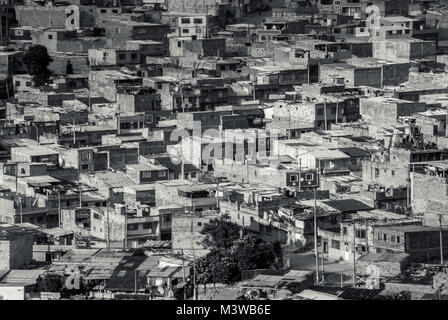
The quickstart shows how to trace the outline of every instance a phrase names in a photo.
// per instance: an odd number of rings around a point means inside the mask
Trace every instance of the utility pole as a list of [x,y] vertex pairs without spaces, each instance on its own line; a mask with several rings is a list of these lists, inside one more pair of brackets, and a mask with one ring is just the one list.
[[220,210],[220,206],[219,191],[219,178],[217,181],[216,198],[217,196],[217,206],[218,210]]
[[22,200],[20,196],[17,198],[19,198],[19,202],[20,216],[20,223],[23,223],[23,215]]
[[198,295],[196,281],[196,263],[195,252],[193,249],[193,280],[194,296],[194,300],[198,300]]
[[57,194],[58,192],[58,217],[59,227],[61,227],[61,202],[60,193],[58,190]]
[[184,260],[184,251],[185,250],[181,249],[182,258],[182,262],[183,278],[183,283],[184,287],[183,291],[184,295],[184,300],[187,300],[186,283],[185,267]]
[[356,219],[352,218],[353,228],[352,244],[353,246],[352,251],[353,249],[353,287],[357,286],[356,285],[356,239],[356,229],[355,220]]
[[134,293],[137,293],[137,269],[135,269],[134,272]]
[[368,221],[366,217],[365,219],[365,227],[366,231],[365,231],[366,247],[366,251],[368,254],[369,250],[369,245],[368,241],[369,239],[368,232],[369,234],[368,229]]
[[127,248],[127,211],[125,207],[125,214],[124,221],[125,219],[124,234],[125,236],[123,241],[124,247],[125,248]]
[[328,130],[327,121],[327,105],[325,97],[324,100],[324,116],[325,130]]
[[76,146],[76,139],[75,124],[75,120],[73,120],[73,142],[75,148]]
[[324,252],[324,242],[322,238],[321,240],[321,281],[324,282]]
[[82,208],[82,187],[79,187],[79,208]]
[[191,240],[191,247],[193,254],[193,292],[194,300],[198,300],[197,294],[196,277],[196,263],[195,250],[193,246],[193,237],[194,223],[194,219],[195,211],[193,211],[193,215],[191,221],[191,231],[192,235]]
[[314,220],[314,245],[315,253],[316,273],[316,283],[320,282],[319,281],[319,257],[317,244],[318,240],[317,229],[318,231],[317,224],[317,211],[316,213],[317,208],[316,207],[317,197],[316,192],[317,194],[317,189],[315,186],[314,191],[314,206],[313,210]]
[[442,222],[443,220],[442,213],[439,213],[439,220],[440,228],[439,232],[440,238],[440,261],[442,268],[443,272],[444,270],[444,265],[443,248],[443,235]]
[[338,117],[339,109],[338,111],[339,107],[339,97],[337,97],[336,108],[336,115],[335,124],[339,123],[338,122]]
[[106,212],[107,230],[107,237],[106,239],[107,243],[107,247],[110,251],[110,232],[109,215],[109,207],[110,203],[109,202],[109,198],[106,203]]

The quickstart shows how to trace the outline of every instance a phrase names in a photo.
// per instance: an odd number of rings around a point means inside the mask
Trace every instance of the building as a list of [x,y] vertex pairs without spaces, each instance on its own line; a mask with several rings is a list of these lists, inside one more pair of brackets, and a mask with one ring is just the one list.
[[0,270],[6,270],[17,269],[25,267],[33,260],[33,235],[32,231],[12,225],[2,224],[0,227]]

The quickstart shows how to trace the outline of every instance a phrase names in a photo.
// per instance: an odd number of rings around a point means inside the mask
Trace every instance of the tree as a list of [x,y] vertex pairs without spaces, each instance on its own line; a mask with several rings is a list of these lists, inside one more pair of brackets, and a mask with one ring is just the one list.
[[206,223],[200,233],[207,236],[206,237],[203,242],[208,247],[220,250],[224,249],[228,249],[232,246],[234,241],[240,237],[241,230],[240,226],[230,221],[230,217],[228,215],[224,215],[218,218],[211,219],[209,223]]
[[257,236],[248,234],[241,236],[241,227],[230,221],[229,216],[225,215],[220,218],[211,219],[209,223],[205,224],[201,233],[207,236],[203,243],[212,250],[206,256],[197,259],[195,269],[197,282],[201,284],[212,283],[222,283],[229,284],[241,280],[242,271],[246,270],[259,269],[278,268],[283,267],[283,258],[281,246],[279,242],[270,243],[265,241]]
[[196,264],[196,279],[197,283],[203,284],[212,283],[223,283],[227,284],[232,283],[239,280],[241,275],[237,265],[237,261],[229,254],[229,251],[223,251],[213,250],[205,256],[197,259]]
[[65,277],[58,274],[54,274],[48,273],[50,274],[46,274],[39,279],[38,283],[40,290],[40,291],[49,292],[60,292],[63,288],[65,281]]
[[273,267],[282,267],[282,250],[279,242],[269,243],[258,237],[253,235],[247,235],[234,242],[234,243],[230,251],[231,254],[237,262],[238,267],[240,270],[263,269],[267,269]]
[[28,73],[33,76],[33,79],[36,85],[39,86],[47,83],[52,72],[48,70],[48,66],[53,60],[48,54],[46,47],[41,45],[33,45],[26,51],[23,57],[23,61],[27,69]]

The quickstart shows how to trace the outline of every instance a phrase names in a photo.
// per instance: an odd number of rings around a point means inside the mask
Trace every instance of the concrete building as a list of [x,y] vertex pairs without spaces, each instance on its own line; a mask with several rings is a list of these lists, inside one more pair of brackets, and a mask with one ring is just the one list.
[[140,51],[134,50],[128,50],[106,49],[89,49],[88,53],[89,57],[89,62],[90,66],[122,66],[132,64],[137,64],[141,63]]
[[172,235],[171,239],[172,243],[172,249],[176,252],[183,252],[184,255],[190,256],[195,255],[197,258],[205,255],[210,251],[203,242],[206,236],[200,233],[206,223],[208,223],[211,219],[219,217],[218,213],[214,211],[207,211],[199,213],[178,213],[172,216]]
[[[436,227],[413,225],[392,225],[388,226],[383,226],[375,228],[374,234],[376,253],[391,252],[405,253],[409,254],[410,261],[424,262],[428,262],[433,260],[440,261],[440,229]],[[448,252],[448,229],[442,229],[443,249],[443,255],[446,256]]]
[[415,102],[386,97],[370,97],[360,99],[360,113],[363,119],[370,121],[381,123],[394,123],[401,117],[410,116],[418,112],[424,112],[427,108],[426,103],[422,102]]
[[126,42],[130,40],[149,40],[158,41],[166,43],[167,41],[167,35],[169,31],[169,26],[160,24],[123,20],[117,19],[111,19],[106,22],[105,31],[106,37],[108,40],[108,45],[113,48],[122,49],[126,49]]
[[434,61],[436,60],[436,48],[437,46],[435,41],[426,41],[410,38],[412,39],[398,39],[375,41],[373,43],[373,56],[374,58],[387,60],[392,62],[403,63],[407,63],[411,61],[425,60]]
[[6,270],[17,269],[25,267],[32,261],[33,245],[33,234],[28,230],[12,225],[2,224],[0,227],[0,270]]
[[172,180],[162,182],[160,181],[156,183],[156,206],[176,205],[184,207],[187,210],[195,212],[216,209],[217,205],[217,199],[215,195],[216,185],[203,184],[187,180]]
[[367,58],[360,59],[349,59],[346,64],[337,63],[333,64],[321,64],[320,80],[325,83],[334,84],[338,78],[343,83],[350,86],[367,86],[381,88],[385,85],[398,85],[407,81],[409,77],[409,63],[401,63],[382,61],[377,59]]

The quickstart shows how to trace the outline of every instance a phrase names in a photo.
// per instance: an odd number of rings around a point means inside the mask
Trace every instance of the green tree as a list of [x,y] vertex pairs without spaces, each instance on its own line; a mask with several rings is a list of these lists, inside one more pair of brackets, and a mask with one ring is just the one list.
[[233,242],[239,238],[241,234],[241,227],[238,225],[230,221],[230,217],[228,215],[224,215],[218,218],[211,219],[209,223],[206,223],[201,231],[201,234],[205,235],[204,243],[207,247],[217,249],[217,250],[228,249],[233,246]]
[[32,75],[35,83],[38,86],[48,83],[49,79],[51,75],[51,71],[48,70],[48,66],[53,60],[49,55],[45,46],[39,45],[33,45],[26,51],[23,57],[23,61],[27,69],[28,74]]

